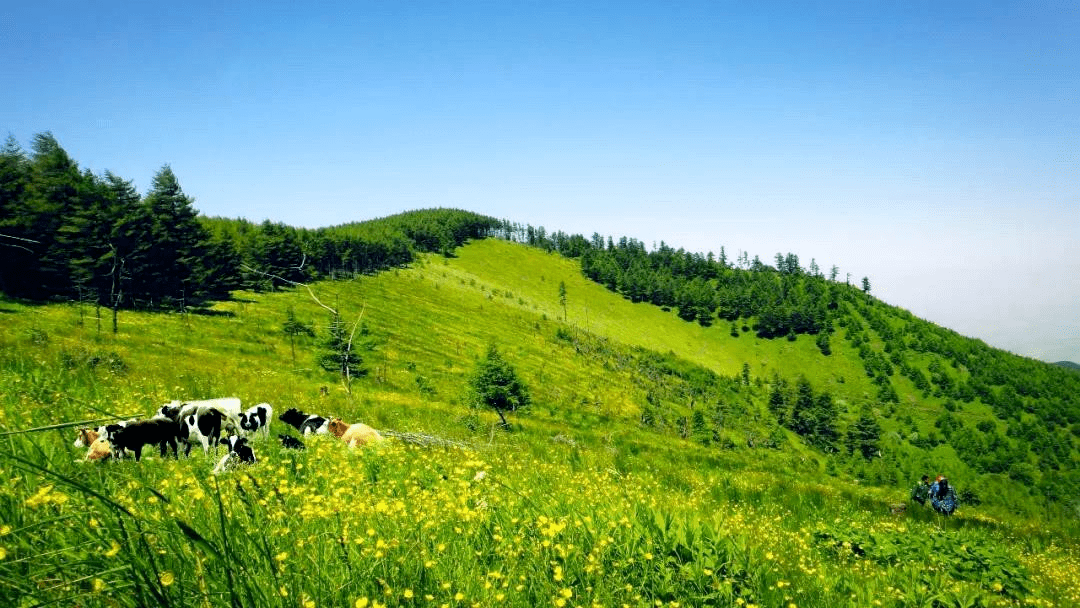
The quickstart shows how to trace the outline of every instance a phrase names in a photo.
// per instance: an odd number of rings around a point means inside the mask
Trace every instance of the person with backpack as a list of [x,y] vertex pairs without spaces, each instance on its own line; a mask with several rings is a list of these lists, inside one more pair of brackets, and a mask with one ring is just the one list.
[[950,515],[954,512],[958,502],[954,488],[949,483],[946,477],[939,475],[931,486],[929,496],[932,507],[939,513],[946,515]]
[[919,483],[914,486],[911,491],[911,499],[920,504],[925,506],[927,500],[929,499],[931,487],[929,476],[924,474]]

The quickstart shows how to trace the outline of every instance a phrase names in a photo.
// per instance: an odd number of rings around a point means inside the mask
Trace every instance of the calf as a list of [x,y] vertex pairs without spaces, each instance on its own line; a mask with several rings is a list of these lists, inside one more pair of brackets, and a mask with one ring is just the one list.
[[96,441],[101,435],[97,430],[88,428],[77,429],[77,437],[73,444],[73,446],[77,448],[88,447]]
[[223,471],[228,461],[234,457],[242,463],[249,464],[255,463],[256,459],[247,439],[233,435],[219,440],[219,444],[228,446],[228,451],[217,464],[213,470],[213,474],[218,474]]
[[130,424],[118,430],[113,435],[112,444],[117,451],[130,449],[134,452],[136,462],[141,459],[141,453],[144,445],[159,445],[161,458],[166,456],[167,447],[171,445],[175,458],[178,454],[177,441],[178,426],[173,421],[162,419],[151,419]]
[[249,435],[261,430],[263,438],[268,438],[269,434],[269,426],[273,416],[273,409],[271,405],[267,403],[263,403],[252,407],[239,415],[239,429]]
[[186,444],[185,456],[189,456],[192,444],[197,442],[204,448],[204,453],[208,453],[210,445],[217,447],[226,415],[214,408],[199,408],[196,412],[188,415],[180,420],[178,431],[180,440]]
[[88,461],[105,460],[110,458],[113,456],[110,442],[106,438],[99,437],[91,443],[85,458]]
[[278,437],[283,446],[288,449],[292,449],[301,450],[305,449],[304,443],[292,436],[283,434],[279,434]]
[[329,432],[344,441],[350,448],[383,441],[382,435],[376,430],[371,427],[361,423],[349,424],[342,421],[341,419],[336,418],[331,420],[328,426]]
[[314,434],[324,434],[328,433],[329,420],[320,416],[315,415],[311,415],[301,412],[295,408],[288,408],[278,419],[288,424],[299,430],[303,435]]
[[112,424],[99,426],[93,429],[84,427],[77,430],[77,437],[74,443],[74,447],[89,447],[99,436],[111,441],[113,435],[120,429],[135,421],[133,420],[120,421]]

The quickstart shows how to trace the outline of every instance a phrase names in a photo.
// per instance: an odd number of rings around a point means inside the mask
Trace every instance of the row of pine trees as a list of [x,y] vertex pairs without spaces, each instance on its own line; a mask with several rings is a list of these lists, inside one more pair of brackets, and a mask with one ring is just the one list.
[[29,153],[10,135],[0,151],[0,288],[7,295],[37,300],[55,299],[89,301],[114,308],[175,309],[228,297],[230,291],[241,288],[262,289],[324,277],[368,273],[410,263],[416,250],[449,253],[469,238],[484,237],[502,223],[474,213],[448,209],[405,213],[368,222],[316,229],[295,228],[278,223],[201,217],[168,164],[155,173],[150,189],[141,196],[132,182],[108,171],[100,175],[80,168],[49,132],[34,136]]

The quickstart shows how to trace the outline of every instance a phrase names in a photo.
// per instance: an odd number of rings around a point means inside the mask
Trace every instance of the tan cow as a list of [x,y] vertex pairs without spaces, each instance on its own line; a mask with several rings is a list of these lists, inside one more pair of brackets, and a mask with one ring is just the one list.
[[338,418],[334,418],[329,423],[328,429],[330,433],[344,441],[350,448],[383,441],[383,436],[375,429],[362,423],[349,424],[344,422]]

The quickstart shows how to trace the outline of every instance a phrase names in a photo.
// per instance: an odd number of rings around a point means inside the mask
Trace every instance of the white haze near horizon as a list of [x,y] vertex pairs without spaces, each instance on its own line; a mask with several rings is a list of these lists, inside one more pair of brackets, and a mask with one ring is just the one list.
[[599,212],[582,217],[572,212],[537,209],[517,215],[495,208],[477,211],[563,232],[637,238],[650,250],[661,243],[694,252],[718,254],[722,245],[732,261],[742,250],[772,266],[776,253],[795,253],[804,269],[814,260],[826,275],[835,264],[841,279],[860,286],[862,277],[869,277],[872,294],[889,304],[903,308],[921,318],[1010,352],[1048,362],[1067,361],[1080,362],[1080,282],[1080,256],[1076,256],[1076,226],[1023,225],[1008,217],[969,217],[943,226],[939,217],[932,224],[913,218],[903,219],[898,209],[895,219],[882,218],[882,224],[870,224],[838,213],[835,217],[776,219],[749,218],[723,212],[695,217],[642,210],[633,214]]

